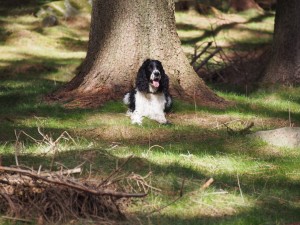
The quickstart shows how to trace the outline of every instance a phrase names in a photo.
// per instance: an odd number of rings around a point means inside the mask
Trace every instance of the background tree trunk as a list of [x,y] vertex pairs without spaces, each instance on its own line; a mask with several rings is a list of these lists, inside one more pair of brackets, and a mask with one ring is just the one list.
[[231,8],[236,11],[238,12],[247,10],[252,9],[262,10],[258,4],[253,0],[230,0],[230,8]]
[[171,92],[173,96],[199,104],[206,105],[225,105],[224,100],[213,93],[196,74],[190,65],[181,47],[180,41],[176,31],[174,12],[174,0],[116,0],[112,1],[102,0],[94,0],[93,5],[91,25],[87,55],[76,77],[50,97],[64,101],[72,101],[76,106],[87,107],[91,107],[99,105],[109,100],[121,99],[126,91],[130,90],[134,84],[135,78],[138,70],[143,61],[147,58],[157,59],[161,61],[166,71],[170,78]]
[[274,83],[278,82],[288,84],[293,84],[300,83],[300,12],[300,0],[278,0],[276,8],[275,24],[273,45],[271,59],[262,82],[267,83]]

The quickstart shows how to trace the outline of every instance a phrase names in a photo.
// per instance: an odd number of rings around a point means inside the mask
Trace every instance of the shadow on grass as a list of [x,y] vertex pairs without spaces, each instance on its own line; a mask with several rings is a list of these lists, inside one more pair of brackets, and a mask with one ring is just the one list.
[[66,37],[62,37],[64,38],[60,38],[60,42],[64,45],[65,48],[71,51],[85,51],[86,53],[88,45],[88,41],[79,40],[74,38]]
[[196,26],[191,24],[181,23],[176,23],[176,26],[177,30],[182,30],[187,31],[196,30],[200,29]]
[[[208,107],[204,106],[198,106],[197,109],[198,112],[206,112],[218,115],[229,114],[240,114],[246,116],[260,116],[264,118],[270,118],[288,120],[289,111],[288,106],[285,110],[276,108],[275,106],[271,107],[270,105],[264,104],[264,100],[261,100],[261,102],[255,102],[247,101],[247,97],[242,97],[242,100],[232,100],[236,104],[233,106],[231,106],[225,109],[221,109]],[[189,113],[195,112],[195,106],[187,103],[182,102],[176,103],[175,101],[174,108],[174,112],[178,113],[185,112],[191,112]],[[300,124],[300,112],[292,112],[293,118],[293,123],[294,121],[296,126]],[[299,104],[296,96],[294,102]],[[290,97],[290,101],[293,102],[293,97]]]
[[[121,169],[124,171],[129,173],[134,172],[141,173],[141,175],[147,175],[150,169],[157,178],[167,177],[176,177],[186,179],[204,180],[211,176],[215,178],[214,188],[218,189],[222,189],[230,191],[236,191],[238,186],[236,172],[223,171],[214,175],[208,173],[204,170],[194,168],[186,164],[174,162],[172,163],[156,163],[152,160],[148,160],[147,157],[141,157],[135,156]],[[88,174],[92,165],[92,172],[96,173],[99,177],[105,177],[117,164],[121,165],[126,159],[111,153],[110,150],[105,150],[105,147],[102,147],[94,149],[84,149],[63,151],[57,154],[54,161],[58,162],[57,167],[58,171],[63,164],[66,168],[73,168],[85,162],[84,167],[84,173]],[[242,174],[240,178],[241,186],[243,193],[250,196],[253,195],[258,195],[268,190],[274,190],[278,189],[278,193],[272,193],[275,195],[284,198],[291,198],[287,200],[293,200],[293,191],[295,197],[299,197],[299,192],[296,194],[300,187],[300,182],[289,178],[281,171],[266,170],[265,172],[257,171],[260,175],[255,174],[251,175],[247,174]],[[37,169],[42,165],[44,169],[48,169],[52,160],[52,155],[43,156],[43,154],[21,154],[19,157],[19,163]],[[2,153],[2,160],[3,166],[10,166],[15,164],[15,154],[7,153]],[[191,186],[187,188],[191,191],[196,191],[199,187],[195,186]],[[162,188],[166,188],[165,184],[161,183],[157,183]],[[264,160],[257,159],[258,161],[265,162]],[[285,159],[293,159],[288,157]],[[180,158],[179,153],[177,158]],[[180,185],[177,190],[180,190]],[[132,154],[137,153],[133,151]]]
[[186,212],[184,210],[179,214],[172,216],[165,215],[160,213],[150,217],[150,218],[145,215],[141,214],[140,217],[146,219],[152,223],[150,224],[163,224],[186,225],[186,224],[193,225],[210,225],[215,224],[222,225],[249,224],[253,225],[270,224],[299,224],[300,218],[298,215],[299,209],[293,207],[287,204],[283,204],[279,202],[270,200],[261,200],[254,208],[230,215],[218,215],[219,213],[215,211],[211,210],[211,214],[215,214],[215,216],[211,215],[212,216],[206,215],[201,216],[189,217],[185,216]]
[[[299,207],[296,204],[299,193],[300,183],[274,173],[270,179],[266,180],[257,175],[249,177],[245,176],[241,176],[241,187],[245,198],[254,199],[254,204],[248,207],[236,205],[227,206],[235,209],[229,214],[220,211],[219,213],[217,204],[208,208],[206,214],[201,215],[183,210],[177,211],[177,206],[189,210],[196,204],[190,200],[196,198],[201,198],[201,192],[198,193],[200,196],[194,196],[193,192],[199,191],[199,184],[187,183],[184,189],[183,204],[180,200],[169,207],[174,207],[173,215],[166,214],[161,211],[162,214],[153,214],[149,219],[154,224],[284,224],[292,222],[300,221]],[[122,169],[125,173],[137,172],[142,175],[146,175],[151,170],[153,174],[152,181],[152,185],[163,190],[161,194],[165,199],[166,203],[177,197],[180,190],[180,186],[174,185],[169,187],[172,177],[189,180],[192,179],[204,180],[208,178],[207,174],[201,172],[201,170],[196,170],[178,163],[166,164],[158,164],[151,161],[146,158],[134,157]],[[99,149],[91,150],[75,150],[59,153],[54,161],[59,162],[56,169],[59,171],[61,164],[68,168],[73,168],[85,162],[83,175],[89,174],[90,168],[99,177],[99,181],[110,173],[116,164],[120,165],[127,159],[110,154],[110,151]],[[220,189],[228,191],[232,193],[238,192],[238,183],[235,175],[224,173],[214,176],[215,181],[211,187],[217,190]],[[41,164],[45,168],[51,164],[52,156],[27,155],[23,155],[19,157],[19,162],[27,166],[31,166],[37,170]],[[14,164],[15,156],[11,154],[3,154],[2,159],[5,166]],[[139,217],[146,220],[147,213],[144,214],[140,211],[150,211],[148,207],[140,206]],[[266,176],[271,174],[261,174],[261,176]],[[174,193],[170,195],[166,195],[163,193]],[[203,207],[208,207],[204,201]],[[218,201],[217,197],[214,201]],[[184,204],[188,204],[185,208]]]
[[11,0],[7,1],[0,1],[0,14],[1,16],[5,16],[18,15],[18,16],[23,15],[35,13],[39,8],[40,7],[44,4],[56,0],[37,0],[39,1],[33,0]]
[[[250,23],[260,22],[269,17],[274,16],[273,14],[269,13],[264,13],[266,14],[259,15],[251,18],[245,22],[230,22],[232,23],[223,24],[211,30],[204,30],[204,32],[201,36],[193,38],[183,38],[181,41],[183,45],[194,45],[198,42],[203,41],[207,38],[217,36],[221,31],[228,30],[238,29],[239,30],[243,30],[247,29],[248,31],[252,32],[256,35],[256,39],[257,39],[257,35],[261,34],[265,34],[270,35],[270,39],[272,35],[269,31],[265,31],[247,28],[240,28],[235,26],[240,25],[244,25]],[[192,29],[191,25],[187,29],[192,30]],[[199,30],[196,26],[194,30]],[[252,41],[255,39],[251,40]]]
[[4,45],[6,41],[9,34],[9,33],[4,27],[5,22],[4,24],[4,22],[0,20],[0,45]]

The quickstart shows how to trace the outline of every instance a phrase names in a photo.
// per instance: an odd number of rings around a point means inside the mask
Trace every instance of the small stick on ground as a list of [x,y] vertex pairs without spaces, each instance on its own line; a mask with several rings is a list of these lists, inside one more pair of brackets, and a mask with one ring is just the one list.
[[242,197],[243,201],[244,203],[245,201],[243,195],[242,189],[241,189],[239,177],[237,172],[237,177],[238,185],[241,197]]
[[254,122],[252,122],[244,128],[240,130],[234,130],[228,126],[224,123],[223,125],[227,128],[227,131],[229,135],[245,135],[249,133],[250,133],[250,129],[254,126]]
[[215,179],[211,178],[206,182],[205,183],[201,188],[201,190],[204,190],[208,188],[214,181],[214,180]]
[[31,223],[34,221],[26,219],[13,217],[6,216],[2,216],[3,219],[11,220],[24,222]]

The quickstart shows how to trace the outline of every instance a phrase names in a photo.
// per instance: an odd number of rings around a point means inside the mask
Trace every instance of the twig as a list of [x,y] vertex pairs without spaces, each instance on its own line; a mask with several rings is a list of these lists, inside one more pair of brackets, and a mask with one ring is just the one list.
[[244,196],[243,198],[243,194],[240,184],[240,182],[239,177],[237,172],[237,178],[239,190],[244,203],[245,203]]
[[77,173],[81,173],[82,171],[82,169],[80,168],[73,168],[75,169],[70,169],[59,171],[55,172],[57,171],[48,172],[50,173],[46,172],[38,173],[38,175],[45,176],[60,175],[68,175]]
[[217,192],[213,192],[205,194],[202,196],[211,195],[218,195],[227,194],[230,192],[226,191],[219,191]]
[[16,139],[15,144],[15,158],[16,166],[19,166],[18,156],[20,151],[20,143],[19,138],[21,133],[19,132],[18,134],[16,130],[14,130]]
[[16,212],[16,207],[12,200],[11,199],[8,195],[8,194],[5,193],[0,190],[0,197],[1,195],[4,199],[5,198],[9,205],[12,210]]
[[254,122],[252,122],[244,128],[240,130],[234,130],[225,124],[225,123],[223,124],[227,129],[228,134],[233,135],[244,135],[250,132],[250,129],[254,126]]
[[[50,150],[45,153],[46,154],[49,152],[54,150],[50,165],[50,170],[52,170],[54,163],[55,158],[57,153],[59,150],[58,144],[61,139],[70,140],[76,145],[77,145],[75,141],[67,131],[63,131],[60,135],[55,141],[52,137],[53,136],[43,133],[40,127],[37,128],[38,132],[42,138],[42,140],[38,140],[34,138],[30,135],[23,131],[21,131],[17,134],[15,130],[16,140],[16,152],[19,145],[19,138],[21,134],[23,134],[28,137],[32,140],[38,144],[43,144],[48,145],[49,149]],[[16,153],[16,161],[17,167],[19,164],[17,158],[17,151]]]
[[222,50],[222,49],[221,47],[217,47],[214,51],[201,62],[199,66],[195,68],[195,71],[198,73],[201,68],[206,64],[207,64],[208,61],[216,54]]
[[133,156],[134,155],[130,155],[125,161],[125,162],[120,165],[122,166],[120,166],[114,170],[111,174],[102,181],[97,187],[99,187],[106,183],[111,177],[119,172],[127,163]]
[[185,177],[182,181],[182,183],[180,191],[180,197],[184,196],[183,195],[183,190],[185,181]]
[[290,127],[292,127],[291,114],[290,101],[288,101],[288,111],[289,119],[289,123]]
[[178,197],[168,204],[158,209],[156,209],[149,213],[148,216],[149,216],[155,213],[159,212],[168,207],[176,202],[180,199],[182,198],[183,194],[183,189],[185,181],[185,179],[183,179],[180,191],[180,195]]
[[130,180],[135,180],[138,186],[141,184],[142,185],[145,192],[146,192],[149,191],[144,188],[147,187],[153,190],[160,192],[162,191],[161,189],[154,187],[148,184],[148,183],[144,180],[152,174],[150,171],[146,176],[143,177],[137,174],[132,173],[129,177],[126,178]]
[[[204,48],[199,54],[195,54],[195,55],[192,60],[190,64],[193,66],[194,66],[194,64],[197,60],[199,58],[203,55],[212,44],[212,42],[208,42],[207,44],[208,45],[204,47]],[[195,53],[196,53],[196,49],[195,48]]]
[[193,58],[196,57],[198,49],[199,49],[205,44],[209,42],[204,42],[199,45],[200,46],[194,45],[194,51]]
[[151,150],[153,148],[158,147],[164,150],[164,147],[163,147],[159,145],[154,145],[150,147],[150,141],[149,143],[149,147],[146,153],[147,156],[148,154]]
[[31,220],[20,218],[6,216],[2,216],[3,219],[5,219],[19,221],[31,223],[34,221]]

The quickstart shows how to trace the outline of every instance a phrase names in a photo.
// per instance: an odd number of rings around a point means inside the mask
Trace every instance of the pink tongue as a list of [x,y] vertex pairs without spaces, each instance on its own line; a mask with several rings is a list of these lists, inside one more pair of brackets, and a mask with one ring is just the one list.
[[153,81],[152,83],[154,87],[157,87],[155,88],[159,87],[159,82],[157,81]]

